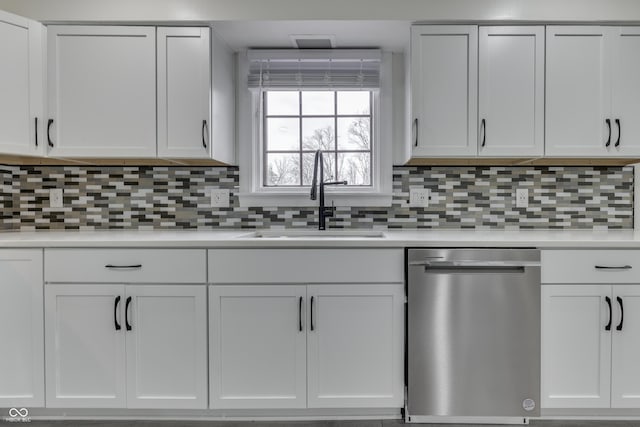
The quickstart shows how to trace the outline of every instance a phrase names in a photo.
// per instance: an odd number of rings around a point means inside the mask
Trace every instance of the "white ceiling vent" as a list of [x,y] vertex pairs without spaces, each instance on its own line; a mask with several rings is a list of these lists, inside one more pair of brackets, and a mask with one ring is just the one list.
[[336,47],[335,39],[335,35],[313,35],[305,34],[303,35],[291,35],[289,36],[292,42],[294,48],[303,49],[330,49]]

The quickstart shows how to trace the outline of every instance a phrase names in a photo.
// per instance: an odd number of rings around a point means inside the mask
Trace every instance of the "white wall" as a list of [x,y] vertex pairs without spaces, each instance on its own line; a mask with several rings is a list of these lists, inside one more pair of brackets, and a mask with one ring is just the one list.
[[188,21],[301,19],[401,20],[438,22],[455,20],[548,21],[640,21],[640,1],[636,0],[232,0],[0,0],[0,9],[42,21]]

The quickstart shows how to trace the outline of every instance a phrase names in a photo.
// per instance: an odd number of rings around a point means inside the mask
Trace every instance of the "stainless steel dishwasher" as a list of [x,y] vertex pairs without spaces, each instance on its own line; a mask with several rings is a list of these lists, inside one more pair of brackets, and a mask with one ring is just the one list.
[[409,422],[481,422],[522,423],[539,414],[540,376],[540,252],[534,249],[407,249],[408,318],[407,373],[408,392],[405,419]]

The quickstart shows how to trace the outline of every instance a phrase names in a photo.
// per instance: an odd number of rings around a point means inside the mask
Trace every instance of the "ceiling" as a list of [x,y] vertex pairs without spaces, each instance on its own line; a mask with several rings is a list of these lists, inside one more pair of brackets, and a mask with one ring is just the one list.
[[236,0],[0,0],[0,9],[47,23],[93,23],[206,25],[213,22],[214,30],[235,50],[251,47],[289,48],[293,46],[290,38],[292,34],[325,35],[334,36],[337,48],[376,47],[395,52],[406,51],[409,43],[409,23],[416,22],[437,24],[474,23],[509,24],[551,22],[560,24],[577,23],[640,23],[640,0]]
[[625,21],[640,22],[640,1],[636,0],[320,0],[0,0],[0,9],[45,22],[185,22],[285,20],[296,21],[310,20],[383,21],[427,21],[435,23],[499,21],[512,22],[556,22]]

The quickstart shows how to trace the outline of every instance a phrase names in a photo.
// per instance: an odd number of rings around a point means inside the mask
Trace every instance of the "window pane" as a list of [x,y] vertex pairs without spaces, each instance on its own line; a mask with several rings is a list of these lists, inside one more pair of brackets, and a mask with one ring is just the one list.
[[[315,153],[304,153],[302,160],[302,172],[303,185],[311,185],[313,176],[313,170],[315,157]],[[329,152],[323,152],[324,174],[324,181],[335,181],[335,166],[336,154]],[[320,179],[318,170],[318,180]]]
[[348,185],[371,185],[370,160],[370,153],[338,153],[338,180],[344,180],[348,181]]
[[271,154],[267,154],[266,183],[267,186],[287,185],[300,185],[300,173],[299,154],[277,153]]
[[323,150],[335,150],[335,139],[334,118],[302,118],[302,147],[303,151],[322,149]]
[[[370,107],[371,93],[366,91],[331,91],[321,90],[303,91],[265,91],[264,142],[263,148],[264,170],[263,186],[309,186],[312,180],[315,150],[322,149],[324,154],[324,181],[348,181],[348,185],[370,186],[372,165],[371,140],[372,111]],[[340,103],[336,110],[336,102]]]
[[364,91],[342,91],[337,93],[337,101],[338,115],[370,115],[370,92]]
[[338,150],[370,150],[370,119],[367,117],[358,117],[354,118],[337,118],[338,130]]
[[267,128],[266,133],[267,137],[266,146],[267,151],[295,151],[300,149],[299,140],[299,118],[266,118],[266,125]]
[[266,115],[299,115],[299,91],[270,91],[265,93],[266,101]]
[[335,92],[331,91],[302,91],[302,115],[334,115],[335,108],[334,107],[334,96]]

